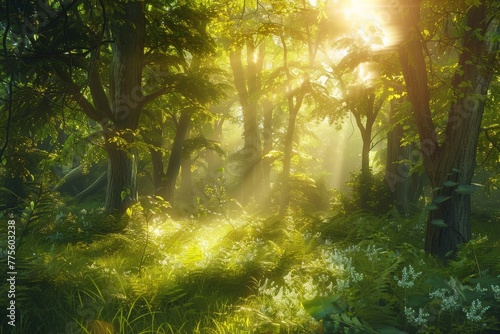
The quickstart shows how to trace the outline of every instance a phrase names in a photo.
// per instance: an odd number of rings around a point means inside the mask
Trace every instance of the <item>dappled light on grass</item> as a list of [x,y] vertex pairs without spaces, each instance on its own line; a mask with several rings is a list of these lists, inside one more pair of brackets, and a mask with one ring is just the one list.
[[151,247],[156,249],[159,258],[158,263],[173,270],[177,269],[182,272],[186,270],[205,269],[209,267],[211,261],[220,250],[225,237],[235,228],[223,220],[203,221],[188,220],[176,222],[171,220],[158,222],[159,227],[154,228],[154,230],[161,230],[162,234],[152,236]]
[[[30,264],[31,290],[41,285],[46,287],[36,293],[50,308],[44,308],[31,301],[31,321],[44,329],[46,318],[59,325],[60,329],[89,330],[93,325],[112,326],[116,333],[273,333],[288,332],[292,333],[341,332],[354,327],[364,333],[376,333],[380,328],[410,331],[420,326],[438,326],[446,330],[451,329],[448,321],[432,322],[432,305],[440,306],[442,319],[458,319],[454,326],[478,328],[482,320],[493,329],[496,320],[492,316],[499,309],[499,287],[497,257],[500,253],[498,244],[481,238],[463,248],[458,259],[445,269],[413,245],[421,242],[419,237],[412,239],[403,235],[402,230],[418,236],[424,227],[419,218],[377,217],[361,213],[346,217],[340,216],[291,215],[286,217],[270,217],[266,219],[249,216],[232,216],[231,224],[217,216],[200,219],[175,220],[162,214],[146,218],[138,211],[133,213],[128,228],[121,234],[108,234],[105,239],[96,234],[91,242],[62,243],[53,241],[50,247],[38,247],[32,250],[37,256]],[[452,297],[457,308],[448,309]],[[456,299],[462,293],[465,299]]]

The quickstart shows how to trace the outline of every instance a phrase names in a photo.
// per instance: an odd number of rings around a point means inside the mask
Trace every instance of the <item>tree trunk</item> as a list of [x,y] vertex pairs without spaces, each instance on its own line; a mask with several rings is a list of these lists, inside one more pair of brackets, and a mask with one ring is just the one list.
[[183,111],[180,116],[178,122],[174,139],[170,156],[166,173],[166,179],[165,190],[162,194],[165,200],[172,204],[174,198],[176,182],[178,177],[181,165],[183,148],[184,141],[189,130],[190,125],[191,121],[191,113],[188,111]]
[[[380,101],[376,107],[375,102],[375,95],[372,91],[371,93],[365,88],[360,88],[354,96],[356,98],[350,104],[350,110],[354,117],[362,138],[361,168],[359,196],[359,203],[360,208],[369,209],[372,195],[372,176],[370,166],[370,159],[369,155],[371,150],[372,140],[372,132],[374,123],[382,105],[383,100]],[[365,120],[365,125],[362,119],[364,115]]]
[[192,160],[188,158],[184,158],[181,162],[181,187],[180,185],[181,190],[180,192],[185,196],[191,199],[191,195],[194,193],[193,188],[192,171],[191,173]]
[[370,207],[370,203],[372,196],[372,175],[370,167],[370,161],[369,156],[371,149],[371,130],[366,129],[362,131],[361,130],[362,138],[361,170],[360,180],[359,207],[362,209],[367,209]]
[[108,163],[107,182],[105,206],[105,211],[110,214],[119,215],[125,212],[127,208],[137,201],[137,154],[132,149],[126,150],[119,147],[116,143],[112,142],[108,141],[105,146],[108,156]]
[[293,139],[298,109],[293,108],[293,101],[292,106],[289,110],[289,114],[288,125],[285,140],[284,156],[283,160],[282,185],[281,197],[280,208],[280,215],[284,215],[289,204],[290,198],[290,179],[291,161],[293,150]]
[[146,116],[148,116],[150,123],[148,127],[151,133],[145,138],[146,143],[150,146],[149,150],[151,158],[152,166],[152,181],[154,189],[154,196],[160,196],[165,186],[165,181],[164,164],[163,160],[164,156],[164,140],[163,136],[164,136],[162,128],[163,126],[161,120],[155,117],[151,113],[146,113]]
[[[208,172],[210,179],[216,181],[220,177],[221,173],[221,169],[223,166],[223,160],[220,154],[213,150],[207,150],[205,154],[206,154],[207,166]],[[208,139],[221,143],[223,134],[222,131],[224,122],[224,118],[219,120],[213,120],[213,130],[212,134]]]
[[[133,203],[137,201],[137,153],[135,152],[133,131],[137,129],[143,98],[141,87],[145,32],[144,1],[130,1],[123,4],[123,10],[117,10],[113,13],[114,17],[111,29],[114,40],[112,47],[111,79],[109,88],[110,94],[110,105],[112,113],[112,120],[106,119],[100,121],[106,135],[105,147],[109,157],[108,168],[108,177],[106,193],[105,211],[112,214],[122,214]],[[105,95],[101,85],[91,85],[93,96]],[[95,100],[96,108],[100,107],[99,103],[103,105],[106,98],[102,97],[98,104]],[[122,201],[123,194],[127,194]],[[97,93],[96,88],[102,91]]]
[[[230,59],[235,85],[243,112],[244,138],[244,146],[242,151],[243,159],[242,182],[240,199],[244,205],[252,198],[257,196],[261,189],[262,179],[262,151],[258,125],[258,100],[257,96],[260,85],[259,76],[262,69],[263,55],[261,54],[258,62],[254,62],[254,54],[255,50],[252,40],[248,40],[246,44],[247,60],[246,64],[248,69],[244,70],[241,57],[241,46],[230,53]],[[262,49],[260,53],[264,53]]]
[[391,105],[389,120],[391,128],[387,135],[387,153],[385,175],[385,179],[389,188],[392,193],[392,200],[398,212],[404,215],[408,215],[416,211],[418,201],[423,192],[424,175],[411,171],[413,165],[417,163],[420,157],[420,153],[414,143],[401,146],[404,135],[403,125],[397,122],[396,117],[396,109],[399,102],[393,99]]
[[487,19],[485,4],[470,6],[467,12],[467,29],[464,34],[457,70],[452,80],[452,84],[454,95],[451,100],[443,143],[438,143],[437,136],[430,109],[430,100],[427,76],[427,71],[423,54],[423,45],[419,34],[420,8],[408,0],[408,15],[403,20],[406,43],[398,50],[409,97],[413,106],[415,119],[419,134],[424,167],[432,186],[436,190],[433,197],[434,208],[429,211],[425,243],[425,250],[443,259],[455,251],[458,244],[469,241],[471,236],[470,225],[470,191],[468,191],[474,173],[477,144],[486,96],[492,77],[498,43],[489,41],[486,33],[489,28],[495,30],[494,35],[498,34],[498,21]]
[[366,129],[362,131],[362,143],[361,164],[361,169],[362,173],[369,174],[370,172],[370,160],[371,142],[372,144],[371,135],[371,130]]
[[[165,176],[164,172],[163,153],[160,149],[162,145],[154,145],[159,149],[154,148],[150,148],[150,152],[152,163],[153,185],[155,190],[154,194],[157,196],[161,196],[162,192],[165,187]],[[162,132],[157,134],[161,137]]]
[[293,151],[293,141],[297,116],[302,104],[305,93],[304,89],[309,82],[304,82],[302,86],[292,92],[288,97],[288,106],[289,112],[288,125],[285,139],[284,156],[283,160],[282,187],[280,205],[280,209],[279,211],[280,215],[284,215],[289,204],[290,200],[290,193],[291,189],[290,182],[291,162]]
[[[273,116],[273,112],[274,106],[270,100],[266,100],[262,102],[263,110],[263,150],[262,154],[264,156],[271,152],[273,145],[273,130],[272,126]],[[272,158],[267,157],[262,159],[263,181],[263,194],[270,194],[271,172]]]

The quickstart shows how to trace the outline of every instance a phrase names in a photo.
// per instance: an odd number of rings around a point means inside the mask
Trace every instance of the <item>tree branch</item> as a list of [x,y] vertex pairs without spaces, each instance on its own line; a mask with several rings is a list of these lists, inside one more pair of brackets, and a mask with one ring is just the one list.
[[143,106],[159,97],[164,95],[168,93],[169,91],[169,87],[166,86],[148,95],[143,96],[140,102],[141,106]]
[[93,101],[96,109],[110,119],[114,117],[106,94],[102,83],[98,68],[99,66],[100,54],[100,50],[98,47],[93,53],[89,71],[89,81],[88,81]]

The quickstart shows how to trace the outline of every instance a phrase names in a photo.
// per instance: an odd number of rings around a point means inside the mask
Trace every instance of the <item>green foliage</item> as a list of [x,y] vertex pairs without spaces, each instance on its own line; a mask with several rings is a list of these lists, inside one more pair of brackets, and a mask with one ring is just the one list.
[[325,180],[321,179],[315,180],[302,173],[296,173],[291,175],[289,181],[291,190],[290,197],[290,201],[291,205],[303,211],[308,212],[329,211],[331,203],[331,193],[325,184]]
[[[392,213],[380,218],[363,212],[348,216],[339,215],[271,217],[265,219],[231,213],[230,222],[209,212],[204,218],[176,221],[167,216],[168,207],[160,198],[148,197],[130,209],[128,226],[122,233],[102,235],[90,227],[83,231],[83,222],[105,224],[105,217],[94,211],[56,206],[54,223],[42,216],[32,225],[43,237],[28,232],[23,243],[30,243],[18,257],[23,260],[18,301],[28,313],[23,315],[23,332],[33,332],[62,331],[88,331],[93,326],[112,326],[117,333],[143,332],[168,333],[251,333],[255,332],[326,333],[473,333],[483,329],[496,330],[499,324],[500,298],[499,264],[500,249],[497,241],[479,237],[461,247],[455,259],[445,266],[420,251],[423,221],[420,217],[402,218]],[[26,217],[34,216],[39,204],[26,207]]]
[[369,174],[364,174],[361,172],[356,172],[351,174],[351,179],[347,184],[351,187],[351,191],[350,195],[340,194],[338,201],[342,204],[344,212],[351,214],[357,211],[362,210],[378,215],[384,214],[391,210],[393,205],[391,192],[388,186],[383,172],[372,173],[370,170]]

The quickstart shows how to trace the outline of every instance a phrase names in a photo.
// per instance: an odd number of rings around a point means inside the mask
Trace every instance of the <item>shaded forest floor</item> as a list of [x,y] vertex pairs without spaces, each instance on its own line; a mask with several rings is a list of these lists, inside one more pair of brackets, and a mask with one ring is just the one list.
[[[8,318],[2,318],[3,333],[211,333],[493,333],[499,331],[500,297],[500,211],[476,210],[474,217],[474,240],[461,248],[456,258],[444,265],[423,253],[424,213],[402,218],[393,212],[380,217],[361,212],[347,216],[324,213],[312,214],[298,213],[282,218],[273,216],[264,218],[238,213],[213,214],[181,220],[172,219],[158,207],[136,206],[129,213],[128,226],[120,233],[113,233],[108,220],[97,210],[80,207],[66,208],[58,198],[47,198],[21,219],[29,222],[17,253],[16,307],[17,313],[15,330],[7,325]],[[5,283],[1,292],[2,296],[8,294]]]

